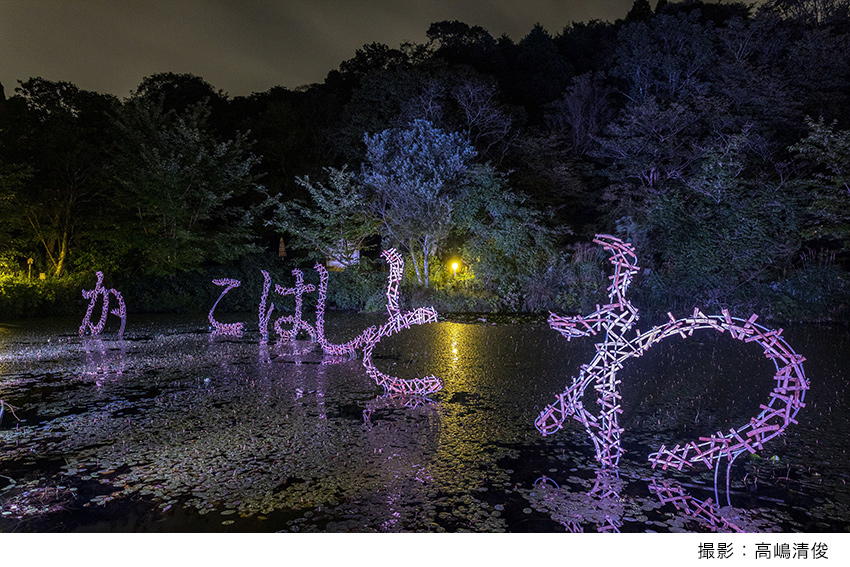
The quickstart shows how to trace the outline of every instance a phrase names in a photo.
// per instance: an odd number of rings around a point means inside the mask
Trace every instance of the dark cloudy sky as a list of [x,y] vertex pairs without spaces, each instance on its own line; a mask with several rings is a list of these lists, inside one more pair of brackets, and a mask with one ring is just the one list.
[[495,38],[505,33],[517,42],[538,22],[554,36],[572,21],[613,20],[624,17],[634,0],[0,0],[0,80],[9,96],[20,80],[35,76],[72,82],[84,89],[127,96],[144,76],[167,71],[196,74],[232,96],[245,95],[279,85],[292,88],[321,80],[365,43],[378,42],[395,47],[405,41],[424,42],[429,23],[444,20],[458,20],[486,28]]

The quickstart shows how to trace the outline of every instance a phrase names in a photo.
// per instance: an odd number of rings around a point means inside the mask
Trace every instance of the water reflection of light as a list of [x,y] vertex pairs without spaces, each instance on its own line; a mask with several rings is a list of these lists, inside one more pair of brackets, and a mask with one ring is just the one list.
[[447,332],[446,336],[449,343],[449,349],[451,353],[450,362],[452,369],[456,371],[459,370],[460,352],[463,351],[466,344],[464,333],[466,325],[455,323],[449,323],[447,326]]

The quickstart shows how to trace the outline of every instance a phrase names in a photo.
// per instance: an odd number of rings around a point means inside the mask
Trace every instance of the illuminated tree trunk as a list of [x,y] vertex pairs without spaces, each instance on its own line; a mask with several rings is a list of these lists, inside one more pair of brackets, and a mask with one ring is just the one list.
[[68,254],[69,231],[66,227],[63,231],[62,236],[59,242],[59,248],[58,257],[55,263],[54,275],[58,277],[63,274]]
[[[417,279],[417,281],[420,286],[423,285],[423,279],[419,268],[419,264],[418,260],[416,256],[416,251],[417,247],[415,242],[412,238],[408,245],[414,269]],[[427,279],[425,284],[427,287]],[[427,271],[426,273],[426,279],[427,277]]]

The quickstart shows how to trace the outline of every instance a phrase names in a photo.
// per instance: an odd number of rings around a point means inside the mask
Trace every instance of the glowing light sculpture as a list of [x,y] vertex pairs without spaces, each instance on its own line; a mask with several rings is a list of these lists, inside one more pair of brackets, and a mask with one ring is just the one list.
[[268,324],[272,313],[275,307],[274,303],[271,303],[267,310],[266,308],[267,298],[270,290],[271,282],[271,278],[268,272],[264,270],[261,270],[264,280],[263,290],[258,310],[258,323],[261,336],[261,343],[264,344],[268,342]]
[[688,515],[705,521],[712,531],[732,531],[741,533],[745,531],[735,523],[721,515],[717,505],[709,498],[704,501],[695,498],[685,492],[681,485],[673,481],[653,479],[649,487],[650,492],[656,495],[662,504],[672,503],[674,507]]
[[[304,284],[303,271],[296,269],[291,272],[296,277],[296,285],[292,288],[285,288],[275,283],[275,292],[281,295],[295,295],[295,310],[294,315],[281,317],[275,321],[274,328],[281,340],[295,340],[300,330],[306,331],[314,341],[316,337],[316,330],[310,325],[302,320],[302,314],[303,294],[315,291],[315,286],[311,284]],[[291,323],[293,327],[289,330],[282,330],[282,323]]]
[[224,286],[225,288],[220,295],[209,312],[208,318],[214,334],[218,334],[234,336],[241,336],[243,331],[243,323],[239,322],[233,323],[221,323],[214,319],[213,314],[218,304],[224,296],[231,290],[240,286],[242,281],[230,278],[212,279],[212,283],[218,286]]
[[[98,271],[96,273],[97,281],[94,290],[82,290],[82,294],[85,299],[89,299],[87,310],[82,323],[79,329],[79,335],[82,336],[87,333],[93,336],[100,334],[104,328],[108,314],[112,314],[118,316],[121,320],[120,327],[118,333],[119,337],[123,337],[123,333],[126,325],[126,307],[121,293],[114,289],[106,289],[102,286],[104,277],[102,272]],[[99,296],[103,296],[103,301],[101,315],[97,324],[92,324],[91,319],[92,313]],[[109,306],[109,298],[110,294],[114,296],[118,303],[118,307],[110,311]]]
[[[703,464],[716,472],[721,459],[726,457],[729,468],[734,459],[743,452],[755,453],[767,442],[783,433],[804,405],[804,396],[809,387],[802,365],[805,359],[794,351],[781,336],[782,330],[770,330],[756,323],[757,314],[745,319],[732,317],[726,309],[719,315],[706,316],[697,308],[690,317],[677,319],[668,313],[669,321],[642,333],[638,330],[631,336],[626,335],[638,318],[638,311],[626,297],[627,289],[639,269],[632,246],[613,236],[600,234],[594,240],[612,255],[609,260],[615,269],[608,289],[609,302],[588,316],[563,317],[550,313],[549,325],[569,340],[576,337],[599,335],[603,340],[596,345],[596,354],[590,363],[581,366],[579,374],[553,404],[544,409],[534,423],[542,435],[549,435],[560,429],[567,418],[572,417],[584,426],[594,445],[597,460],[604,467],[616,468],[622,453],[618,417],[621,412],[617,373],[629,358],[638,357],[662,340],[677,335],[687,339],[695,330],[708,329],[729,333],[733,339],[756,343],[764,349],[764,355],[776,366],[775,385],[766,404],[760,405],[761,412],[742,426],[669,448],[663,446],[648,457],[653,467],[684,469]],[[599,414],[591,413],[582,400],[585,391],[592,382],[598,394]]]
[[388,392],[400,394],[427,394],[439,391],[443,386],[442,379],[432,375],[422,378],[404,379],[388,375],[377,369],[372,362],[372,353],[374,348],[381,339],[416,325],[437,322],[437,312],[433,307],[419,308],[402,314],[398,305],[399,294],[399,284],[403,274],[404,260],[394,248],[382,252],[390,267],[387,288],[387,308],[389,319],[379,327],[372,326],[368,328],[356,338],[344,344],[333,344],[327,341],[324,334],[324,307],[326,296],[328,274],[326,269],[317,263],[316,268],[320,276],[319,296],[316,325],[316,336],[325,353],[335,357],[352,356],[358,348],[363,348],[363,364],[369,376]]
[[382,373],[372,364],[372,353],[374,348],[383,337],[387,337],[413,325],[420,325],[437,321],[437,312],[433,307],[419,308],[402,314],[399,309],[398,302],[399,293],[398,288],[403,272],[404,261],[395,249],[382,251],[382,255],[390,265],[387,290],[387,308],[389,315],[389,320],[377,329],[371,327],[365,331],[365,345],[363,349],[363,364],[369,376],[387,391],[402,394],[425,394],[437,392],[444,386],[441,379],[433,375],[422,378],[402,379]]
[[356,350],[364,347],[366,339],[367,333],[365,332],[348,342],[341,344],[335,344],[331,343],[326,339],[324,329],[324,322],[325,306],[327,295],[327,290],[329,275],[327,269],[321,264],[317,262],[313,269],[318,272],[320,279],[318,291],[319,295],[317,306],[315,332],[316,330],[316,338],[325,354],[330,356],[332,361],[335,359],[344,357],[350,359],[356,355]]

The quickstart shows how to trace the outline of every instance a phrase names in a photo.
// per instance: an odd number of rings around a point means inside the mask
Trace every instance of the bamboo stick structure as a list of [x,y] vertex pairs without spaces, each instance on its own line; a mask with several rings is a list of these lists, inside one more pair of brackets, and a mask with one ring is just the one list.
[[242,281],[229,278],[213,279],[212,284],[225,287],[208,314],[208,320],[215,334],[219,334],[235,336],[241,336],[243,331],[243,323],[239,322],[226,324],[217,321],[214,317],[214,312],[218,304],[224,296],[231,290],[240,286]]
[[[121,321],[118,333],[119,337],[123,337],[123,333],[126,325],[126,307],[122,296],[120,292],[114,289],[105,289],[102,284],[104,276],[101,271],[96,271],[97,280],[95,288],[91,290],[82,290],[83,299],[89,299],[87,310],[79,330],[79,335],[82,336],[88,333],[93,336],[98,335],[102,332],[106,322],[107,316],[111,314],[119,317]],[[91,319],[92,313],[99,296],[103,298],[101,315],[97,324],[92,324]],[[118,303],[118,308],[109,310],[109,297],[112,294]]]
[[[355,357],[358,349],[363,351],[363,364],[368,375],[389,394],[416,395],[434,393],[443,387],[442,379],[432,375],[421,378],[403,379],[386,374],[377,369],[372,361],[373,350],[380,340],[412,326],[437,322],[437,311],[429,306],[402,313],[399,307],[399,285],[403,274],[404,262],[400,254],[393,248],[381,253],[390,266],[386,291],[388,319],[383,325],[369,327],[352,340],[339,344],[330,343],[325,336],[325,308],[329,275],[326,268],[318,262],[314,267],[320,278],[318,288],[312,284],[305,284],[303,271],[296,269],[291,272],[296,279],[295,287],[288,288],[275,284],[274,288],[277,295],[295,295],[295,310],[293,315],[283,316],[274,321],[273,327],[281,342],[294,340],[302,329],[310,336],[310,340],[319,343],[325,356],[323,364],[340,362]],[[215,320],[213,313],[220,300],[231,290],[242,285],[238,279],[217,279],[212,282],[225,288],[208,314],[208,318],[214,333],[241,336],[243,329],[243,323],[224,324]],[[261,345],[268,342],[268,326],[276,304],[267,300],[271,289],[271,278],[268,272],[262,269],[264,283],[258,310],[258,317]],[[303,295],[318,291],[315,326],[303,321]],[[283,324],[291,324],[291,328],[284,329]]]
[[[609,252],[614,271],[608,291],[609,302],[588,316],[564,317],[550,313],[549,326],[568,339],[596,335],[602,339],[596,346],[596,354],[590,363],[580,367],[580,371],[563,393],[556,395],[556,402],[546,407],[535,421],[535,426],[544,435],[552,434],[561,428],[568,417],[572,417],[584,426],[594,445],[597,461],[604,467],[616,468],[622,453],[620,437],[623,430],[619,427],[620,401],[617,373],[628,359],[641,356],[651,347],[672,336],[691,337],[696,330],[706,329],[729,333],[730,338],[748,343],[754,342],[763,348],[764,354],[775,365],[774,386],[766,403],[759,406],[760,412],[746,423],[725,433],[720,431],[683,445],[662,446],[648,457],[653,467],[684,469],[700,464],[714,470],[725,456],[729,464],[743,452],[755,453],[771,440],[782,434],[789,425],[796,422],[795,417],[804,404],[805,393],[810,387],[803,369],[804,357],[796,353],[782,337],[782,329],[771,330],[756,323],[758,316],[754,314],[747,319],[734,317],[725,309],[721,315],[706,315],[696,308],[691,316],[678,319],[668,313],[669,321],[644,332],[628,333],[639,317],[638,311],[626,297],[626,292],[634,276],[640,269],[632,246],[613,236],[600,234],[593,240]],[[598,413],[593,413],[583,402],[584,391],[592,384],[597,393]]]

